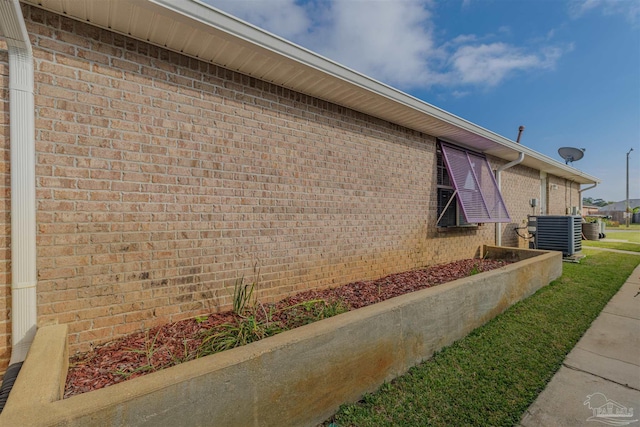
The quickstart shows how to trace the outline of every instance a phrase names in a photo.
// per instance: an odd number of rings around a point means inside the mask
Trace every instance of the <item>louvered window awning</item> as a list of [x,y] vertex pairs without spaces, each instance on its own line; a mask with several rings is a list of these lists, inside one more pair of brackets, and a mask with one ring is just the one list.
[[485,156],[452,145],[441,143],[444,160],[446,166],[458,198],[465,220],[469,223],[498,223],[511,221],[504,202],[496,183],[493,173]]

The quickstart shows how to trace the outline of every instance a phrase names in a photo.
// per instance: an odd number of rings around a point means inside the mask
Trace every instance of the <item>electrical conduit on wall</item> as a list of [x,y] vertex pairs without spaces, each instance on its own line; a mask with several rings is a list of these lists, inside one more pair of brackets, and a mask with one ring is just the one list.
[[37,272],[36,267],[36,222],[35,169],[34,82],[33,55],[21,8],[18,0],[0,0],[0,31],[8,46],[9,60],[9,98],[11,177],[11,259],[12,295],[11,322],[12,326],[11,359],[0,390],[0,411],[4,408],[8,395],[35,335],[37,318],[36,295]]

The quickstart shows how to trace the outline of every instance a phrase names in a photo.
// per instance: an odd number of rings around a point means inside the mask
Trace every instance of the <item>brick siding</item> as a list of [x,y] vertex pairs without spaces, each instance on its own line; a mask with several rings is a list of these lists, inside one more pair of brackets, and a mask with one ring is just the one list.
[[[534,214],[534,210],[530,205],[530,200],[535,198],[540,199],[540,172],[527,167],[517,166],[502,172],[501,187],[504,200],[510,214],[511,222],[507,224],[502,224],[502,246],[529,248],[529,241],[523,238],[518,236],[518,233],[522,236],[529,236],[526,228],[520,230],[516,233],[515,229],[519,227],[527,227],[527,216]],[[494,168],[499,167],[507,162],[502,161],[501,163],[496,163]]]
[[[572,208],[574,207],[579,208],[580,202],[579,184],[573,183],[563,178],[556,177],[550,175],[548,178],[547,188],[548,206],[548,215],[567,215],[572,214]],[[580,214],[579,209],[578,210],[578,214]]]
[[[476,255],[480,245],[494,242],[494,224],[485,224],[475,229],[441,232],[436,229],[435,138],[354,111],[29,6],[23,8],[35,55],[37,182],[38,324],[69,323],[71,352],[88,350],[94,345],[137,330],[229,307],[234,281],[242,276],[252,281],[256,267],[260,271],[258,297],[266,303],[304,289],[327,287]],[[0,138],[3,202],[0,236],[3,243],[0,284],[0,371],[6,366],[10,350],[9,198],[7,54],[0,51],[0,78],[3,107],[0,111]],[[504,245],[526,246],[512,231],[529,213],[528,199],[540,197],[538,171],[518,166],[503,173],[503,192],[513,223],[504,226]],[[495,168],[505,162],[489,159]]]

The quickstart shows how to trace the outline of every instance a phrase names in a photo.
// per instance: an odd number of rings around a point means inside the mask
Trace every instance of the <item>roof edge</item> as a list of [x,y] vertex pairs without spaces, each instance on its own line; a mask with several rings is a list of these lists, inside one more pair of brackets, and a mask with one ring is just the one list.
[[[188,25],[226,34],[241,45],[267,53],[288,62],[324,75],[335,81],[336,85],[342,84],[355,90],[406,109],[406,113],[413,116],[413,123],[398,122],[396,117],[387,117],[383,114],[379,115],[353,105],[347,105],[329,96],[323,99],[435,137],[446,139],[447,135],[432,132],[430,126],[437,125],[448,132],[459,134],[453,142],[472,147],[479,144],[476,148],[497,158],[510,161],[518,157],[522,151],[525,155],[523,165],[582,184],[601,183],[599,179],[542,154],[507,138],[345,66],[216,8],[199,0],[100,0],[104,2],[116,1],[121,5],[135,6],[157,13],[168,19]],[[139,38],[120,30],[98,24],[96,20],[89,20],[87,14],[91,8],[82,8],[74,14],[69,9],[69,4],[55,0],[19,0],[65,16],[154,44],[200,60],[202,59],[153,40]],[[268,81],[304,93],[303,88],[287,85],[287,81]],[[239,66],[226,68],[252,76],[251,70]],[[417,124],[422,116],[430,125],[423,127]]]
[[453,114],[343,65],[223,11],[199,0],[190,0],[179,2],[171,0],[146,0],[152,3],[206,25],[215,27],[245,41],[332,76],[349,84],[354,85],[434,118],[510,149],[516,155],[523,151],[528,156],[565,172],[567,176],[571,176],[580,179],[581,183],[601,183],[599,179],[572,167],[567,166],[556,160],[476,124]]

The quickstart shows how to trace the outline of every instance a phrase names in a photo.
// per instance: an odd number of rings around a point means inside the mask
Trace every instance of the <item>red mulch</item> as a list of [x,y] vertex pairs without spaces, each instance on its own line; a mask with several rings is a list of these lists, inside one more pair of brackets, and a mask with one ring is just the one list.
[[[190,319],[155,327],[147,331],[135,333],[98,347],[92,351],[71,357],[66,383],[64,398],[101,388],[156,371],[196,357],[197,350],[201,342],[202,332],[213,327],[236,321],[238,317],[230,311],[210,315],[199,320]],[[330,302],[341,301],[350,310],[368,306],[407,293],[430,287],[470,275],[475,270],[481,272],[499,268],[509,263],[503,260],[477,259],[467,259],[423,269],[394,274],[375,280],[355,282],[331,289],[305,291],[274,304],[274,312],[299,303],[314,300],[324,300]]]

